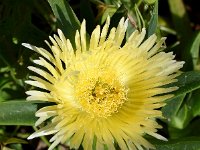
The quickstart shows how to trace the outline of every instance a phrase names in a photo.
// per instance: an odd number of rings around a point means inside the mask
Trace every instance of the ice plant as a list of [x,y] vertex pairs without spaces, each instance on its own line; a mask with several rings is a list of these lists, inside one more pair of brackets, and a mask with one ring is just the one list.
[[75,46],[73,47],[69,40],[67,40],[61,30],[58,30],[58,36],[50,37],[51,44],[46,42],[52,51],[49,52],[45,49],[27,44],[22,45],[33,50],[43,56],[33,62],[38,65],[37,67],[29,66],[30,70],[36,73],[36,76],[30,76],[30,80],[25,82],[38,88],[25,92],[29,95],[26,100],[38,100],[50,102],[54,102],[54,105],[44,107],[37,111],[35,115],[39,118],[35,125],[37,126],[48,119],[47,125],[30,135],[28,139],[46,135],[55,134],[49,141],[54,143],[48,148],[51,150],[60,143],[66,143],[72,148],[78,149],[81,144],[85,150],[91,150],[95,146],[97,150],[102,150],[105,146],[110,150],[115,149],[116,143],[123,150],[133,149],[154,148],[143,136],[147,134],[162,140],[167,140],[156,132],[161,126],[156,122],[156,118],[162,117],[161,107],[165,105],[164,101],[173,96],[169,93],[177,89],[177,87],[169,87],[163,86],[177,81],[175,78],[179,75],[178,71],[185,63],[176,61],[172,52],[167,53],[159,51],[164,47],[165,38],[157,39],[157,35],[153,35],[144,41],[146,30],[138,31],[133,32],[126,42],[122,45],[127,27],[127,20],[121,19],[117,28],[112,28],[108,34],[110,20],[109,17],[101,31],[99,24],[91,35],[89,42],[86,42],[86,24],[84,20],[81,26],[80,32],[77,31],[75,37]]

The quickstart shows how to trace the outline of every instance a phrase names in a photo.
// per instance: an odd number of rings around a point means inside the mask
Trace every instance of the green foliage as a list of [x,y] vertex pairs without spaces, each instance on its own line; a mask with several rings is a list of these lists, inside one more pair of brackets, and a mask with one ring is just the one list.
[[[193,71],[189,72],[186,72],[179,76],[178,78],[178,82],[174,83],[173,82],[173,86],[176,86],[180,88],[172,94],[176,95],[172,98],[168,100],[167,104],[162,110],[163,114],[166,118],[166,121],[168,124],[170,126],[181,129],[185,128],[192,119],[198,115],[198,113],[200,106],[198,100],[199,97],[196,94],[194,99],[194,92],[193,94],[191,93],[190,92],[200,88],[200,71]],[[192,109],[194,104],[195,102],[195,109]]]
[[[48,105],[50,104],[33,103],[25,101],[26,96],[25,91],[32,87],[28,87],[24,83],[27,77],[27,67],[35,56],[32,51],[29,51],[21,46],[21,43],[29,43],[38,46],[46,47],[43,41],[47,40],[48,36],[55,32],[57,28],[61,28],[67,38],[71,40],[74,46],[74,36],[77,29],[80,29],[80,23],[85,18],[87,21],[87,29],[89,36],[97,24],[103,25],[108,15],[111,17],[111,26],[116,26],[122,16],[129,18],[129,23],[127,31],[127,38],[136,29],[142,30],[143,26],[147,28],[147,37],[155,33],[158,37],[165,36],[169,37],[166,43],[168,47],[167,51],[173,51],[176,55],[177,59],[186,61],[183,72],[178,78],[178,82],[172,84],[178,86],[178,90],[172,93],[174,97],[166,101],[167,105],[161,109],[165,118],[160,120],[165,128],[160,130],[165,135],[170,138],[168,142],[158,141],[154,139],[149,139],[158,150],[184,149],[195,150],[200,148],[200,132],[199,128],[200,118],[200,59],[199,55],[200,39],[200,32],[196,29],[199,28],[198,17],[195,21],[192,17],[196,11],[189,12],[194,9],[195,1],[189,2],[178,0],[170,0],[166,1],[150,0],[80,0],[80,2],[63,0],[50,0],[46,1],[36,0],[1,0],[0,5],[0,99],[0,143],[1,149],[17,149],[22,150],[28,135],[33,132],[33,129],[27,126],[33,126],[36,120],[35,113],[41,105]],[[48,145],[47,139],[43,137],[35,143],[28,143],[30,147],[37,146],[42,141]],[[169,10],[165,8],[169,5]],[[190,8],[190,11],[185,8]]]
[[197,34],[195,34],[194,39],[191,43],[190,49],[190,53],[192,58],[193,66],[195,70],[200,70],[200,64],[199,59],[200,51],[199,53],[200,43],[200,32],[197,32]]
[[76,31],[76,30],[80,29],[80,23],[78,19],[72,9],[67,1],[63,0],[48,0],[49,3],[52,9],[57,20],[58,28],[60,28],[68,39],[72,42],[73,46],[75,43],[74,44],[74,39]]
[[151,18],[149,24],[148,28],[148,32],[147,36],[149,37],[151,35],[155,33],[158,25],[158,1],[156,1],[154,7]]
[[[23,81],[26,77],[27,73],[27,67],[30,61],[29,58],[31,57],[32,53],[21,46],[21,43],[25,42],[30,43],[37,45],[44,45],[44,40],[48,38],[48,33],[46,33],[47,29],[51,31],[51,25],[53,28],[54,24],[53,21],[50,20],[51,10],[47,5],[48,3],[39,0],[31,1],[20,0],[16,1],[8,0],[1,0],[0,5],[0,65],[0,101],[12,99],[20,99],[25,97],[24,90],[24,86],[25,86]],[[44,23],[42,25],[41,19]],[[43,5],[43,7],[40,6]]]
[[200,147],[200,137],[191,137],[189,138],[184,138],[184,139],[182,138],[174,140],[170,140],[167,142],[160,142],[160,141],[156,143],[155,141],[155,144],[156,150],[173,150],[171,149],[178,150],[198,150]]
[[34,125],[36,119],[35,115],[34,115],[37,109],[37,105],[26,101],[21,100],[19,101],[13,101],[13,100],[9,102],[1,102],[0,105],[0,125]]
[[7,150],[11,149],[5,146],[7,145],[16,143],[21,144],[28,144],[28,142],[24,140],[18,138],[14,138],[10,137],[12,138],[5,137],[1,137],[0,135],[0,145],[2,150]]

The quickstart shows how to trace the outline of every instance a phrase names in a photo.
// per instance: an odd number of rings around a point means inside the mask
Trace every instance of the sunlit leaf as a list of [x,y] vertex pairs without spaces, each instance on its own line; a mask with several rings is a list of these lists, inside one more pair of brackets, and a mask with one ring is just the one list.
[[169,135],[171,139],[184,138],[182,137],[192,136],[196,136],[200,135],[200,130],[195,130],[193,129],[198,129],[199,127],[200,121],[199,119],[195,119],[195,120],[190,122],[190,124],[189,124],[183,129],[179,129],[172,127],[169,126],[168,129]]
[[199,89],[195,91],[192,93],[188,106],[189,105],[190,106],[192,113],[194,117],[199,116],[200,116],[200,90]]
[[30,126],[34,125],[34,124],[36,120],[35,113],[37,110],[37,106],[36,104],[21,100],[22,101],[17,101],[1,102],[0,105],[0,125],[26,125]]
[[182,138],[171,140],[167,141],[169,142],[161,141],[156,141],[154,144],[156,148],[156,150],[198,150],[200,147],[200,137],[191,137],[189,138]]
[[154,7],[151,18],[149,23],[147,36],[149,37],[150,36],[155,33],[158,25],[158,0],[157,0],[154,5]]
[[69,4],[66,0],[48,0],[49,3],[57,20],[58,26],[64,33],[65,35],[72,43],[74,46],[74,39],[76,30],[80,29],[80,23],[74,12]]
[[199,88],[200,88],[200,72],[196,71],[192,71],[190,72],[186,72],[179,76],[178,78],[178,82],[171,84],[174,86],[176,86],[180,88],[172,94],[176,95],[175,96],[167,101],[167,105],[164,107],[162,109],[163,114],[166,119],[165,120],[170,126],[181,129],[185,127],[193,117],[190,106],[184,103],[185,97],[186,99],[186,94]]
[[27,144],[28,142],[22,139],[16,138],[8,138],[4,143],[4,145],[16,143]]
[[190,51],[192,57],[193,65],[195,69],[200,70],[200,68],[196,65],[198,65],[199,57],[200,43],[200,32],[198,32],[195,36],[194,41],[193,41],[191,46]]
[[200,88],[200,71],[189,71],[191,72],[186,72],[181,74],[177,79],[178,79],[178,82],[176,82],[170,85],[175,86],[179,87],[180,88],[176,91],[172,93],[176,96],[186,93],[190,92],[199,88]]

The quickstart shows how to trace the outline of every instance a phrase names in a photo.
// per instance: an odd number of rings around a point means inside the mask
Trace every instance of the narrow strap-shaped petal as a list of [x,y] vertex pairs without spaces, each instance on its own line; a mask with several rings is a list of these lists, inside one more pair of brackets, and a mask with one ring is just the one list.
[[54,62],[54,59],[52,55],[46,50],[42,48],[37,48],[39,47],[33,46],[31,45],[26,43],[22,43],[23,47],[24,45],[25,47],[30,49],[38,53],[47,59],[52,62],[53,60]]
[[116,45],[117,44],[119,46],[120,46],[124,38],[126,30],[128,26],[128,18],[124,23],[124,19],[123,17],[120,21],[116,30],[115,36],[114,40]]
[[158,37],[154,34],[152,35],[145,41],[139,46],[140,51],[143,52],[148,52],[152,47],[155,43],[157,38]]
[[[28,84],[30,85],[44,89],[49,91],[53,90],[53,85],[47,81],[36,76],[29,76],[30,79],[32,79],[32,80],[28,80],[24,82]],[[34,80],[36,81],[33,81]]]
[[[80,34],[78,30],[76,30],[75,38],[76,52],[78,51],[81,51],[81,45]],[[79,52],[79,53],[80,53],[81,52]]]
[[49,82],[54,83],[55,83],[55,79],[52,75],[45,71],[41,69],[31,66],[29,66],[28,69],[38,74],[42,77],[43,77],[49,81]]
[[55,124],[54,122],[54,124],[50,124],[42,128],[34,133],[28,137],[28,139],[32,139],[36,137],[47,135],[53,134],[57,132],[58,130],[54,128]]
[[110,17],[108,16],[105,24],[102,30],[100,39],[99,43],[99,47],[100,46],[105,42],[108,31],[108,30],[110,23]]
[[61,59],[61,52],[59,48],[60,47],[52,46],[52,50],[54,53],[55,60],[55,64],[54,64],[61,74],[64,70]]
[[88,49],[92,50],[96,48],[97,48],[99,42],[100,34],[100,26],[98,25],[92,33],[90,41],[90,48]]
[[163,46],[164,41],[165,43],[166,37],[162,37],[158,42],[159,43],[155,43],[157,44],[149,51],[148,56],[149,57],[150,57],[157,53],[158,51],[159,53],[159,49],[164,48],[167,46]]
[[82,52],[86,51],[86,22],[84,19],[81,25],[80,33],[81,37],[81,46]]
[[56,79],[60,76],[58,71],[51,65],[53,64],[51,64],[41,57],[38,58],[41,60],[33,60],[34,63],[40,65],[40,66],[44,66],[45,68],[49,70],[49,71]]

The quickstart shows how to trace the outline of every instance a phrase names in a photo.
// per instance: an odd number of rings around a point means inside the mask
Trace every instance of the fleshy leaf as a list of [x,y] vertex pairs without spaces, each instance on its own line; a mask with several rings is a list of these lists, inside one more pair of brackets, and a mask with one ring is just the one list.
[[152,15],[149,23],[148,30],[148,34],[147,35],[148,37],[155,33],[157,28],[158,20],[158,0],[157,0],[154,5],[154,9],[152,13]]
[[176,91],[172,93],[176,96],[186,93],[188,93],[199,88],[200,88],[200,71],[189,71],[191,72],[186,72],[181,74],[178,78],[178,82],[176,82],[170,85],[171,86],[177,86],[180,88]]
[[1,102],[0,105],[0,125],[25,125],[30,126],[34,125],[34,124],[36,120],[35,113],[37,110],[37,104],[32,103],[21,100],[22,101],[17,101]]
[[199,57],[200,43],[200,32],[197,33],[199,34],[196,34],[194,39],[191,45],[190,52],[192,57],[193,65],[194,69],[196,69],[200,70],[199,63],[198,65]]
[[74,46],[74,39],[76,31],[76,30],[80,29],[80,23],[74,12],[67,1],[65,0],[48,0],[49,3],[57,20],[58,26],[64,33],[65,35],[72,43]]
[[[169,86],[177,86],[180,88],[176,91],[172,93],[175,95],[175,96],[167,101],[167,105],[164,107],[162,109],[163,114],[166,119],[165,121],[171,126],[177,128],[182,129],[186,127],[186,126],[193,117],[195,117],[193,112],[193,115],[190,109],[190,105],[186,104],[185,98],[186,100],[186,94],[200,88],[200,72],[198,71],[192,71],[190,72],[186,72],[182,74],[178,77],[178,82],[172,84]],[[196,109],[196,116],[198,113],[198,109]]]
[[182,138],[171,140],[170,140],[167,142],[161,141],[157,141],[157,140],[153,142],[151,142],[155,145],[156,149],[157,150],[173,150],[171,149],[178,150],[195,150],[199,149],[200,145],[200,137],[191,137],[187,138]]

